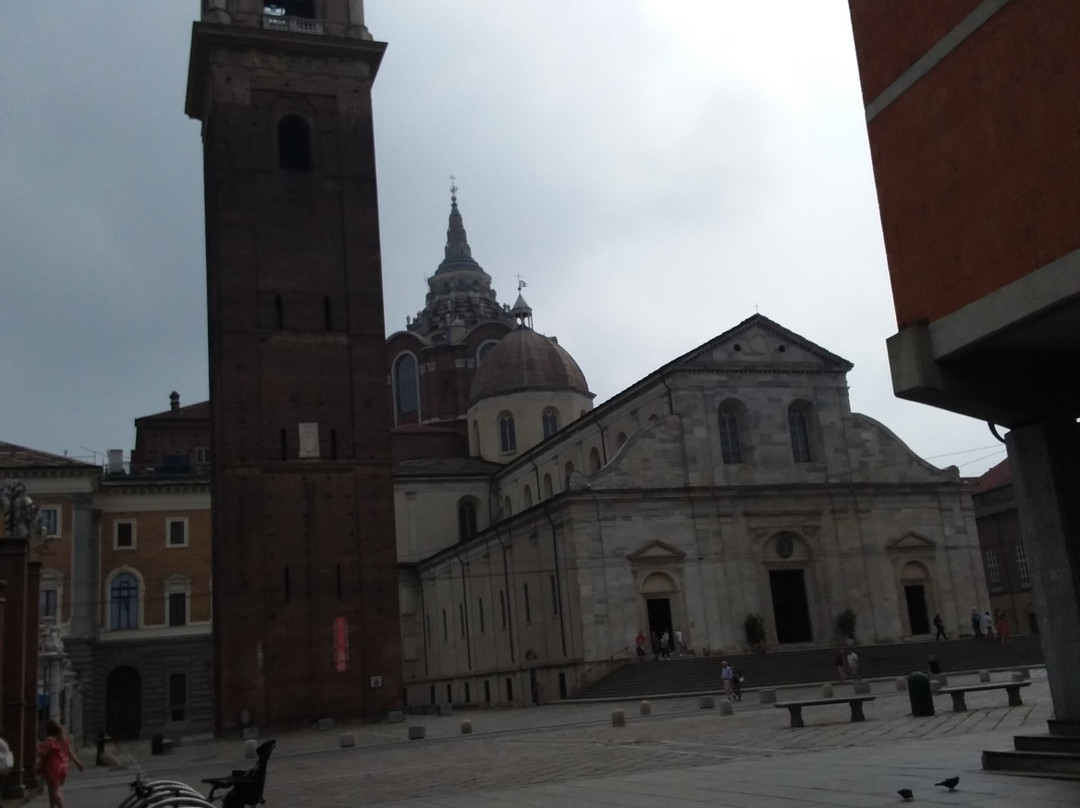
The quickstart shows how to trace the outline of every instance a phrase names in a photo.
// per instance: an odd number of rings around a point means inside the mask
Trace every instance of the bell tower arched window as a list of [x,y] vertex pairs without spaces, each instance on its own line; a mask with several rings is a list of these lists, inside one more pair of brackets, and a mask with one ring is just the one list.
[[470,498],[460,500],[458,506],[459,530],[459,541],[466,541],[476,535],[477,531],[477,518],[476,505],[475,501]]
[[398,416],[416,413],[418,409],[418,391],[417,362],[412,353],[405,353],[398,358],[394,365],[394,383],[395,409]]
[[722,462],[726,465],[745,463],[743,440],[745,409],[741,403],[732,398],[721,403],[718,412],[718,424]]
[[279,169],[310,171],[311,165],[310,133],[307,121],[297,115],[287,115],[278,122],[278,137]]

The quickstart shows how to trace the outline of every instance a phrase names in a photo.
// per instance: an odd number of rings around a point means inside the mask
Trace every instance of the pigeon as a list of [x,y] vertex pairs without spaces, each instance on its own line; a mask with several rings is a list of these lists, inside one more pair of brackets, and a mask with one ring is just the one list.
[[901,788],[897,793],[902,797],[905,802],[913,800],[913,793],[911,789],[905,788]]
[[950,791],[954,791],[959,782],[959,777],[953,776],[935,784],[935,786],[944,786]]

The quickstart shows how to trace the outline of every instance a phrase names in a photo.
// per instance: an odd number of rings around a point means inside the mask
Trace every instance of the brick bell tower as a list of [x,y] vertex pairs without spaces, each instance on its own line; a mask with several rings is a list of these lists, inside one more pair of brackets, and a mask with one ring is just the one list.
[[309,724],[319,718],[371,718],[402,706],[401,659],[380,254],[372,116],[372,85],[386,45],[373,40],[363,24],[363,0],[203,0],[201,21],[194,24],[185,113],[203,124],[212,447],[213,571],[216,725],[220,733],[247,726],[279,727]]

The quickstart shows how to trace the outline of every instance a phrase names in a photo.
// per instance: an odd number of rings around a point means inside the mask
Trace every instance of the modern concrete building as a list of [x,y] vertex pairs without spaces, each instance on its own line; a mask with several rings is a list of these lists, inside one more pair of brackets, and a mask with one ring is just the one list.
[[1006,440],[1054,706],[1056,730],[1080,732],[1080,490],[1080,321],[1080,160],[1078,154],[1080,61],[1076,57],[1080,5],[1070,0],[964,0],[893,3],[874,0],[849,0],[898,330],[888,344],[896,395],[968,415],[1010,429]]

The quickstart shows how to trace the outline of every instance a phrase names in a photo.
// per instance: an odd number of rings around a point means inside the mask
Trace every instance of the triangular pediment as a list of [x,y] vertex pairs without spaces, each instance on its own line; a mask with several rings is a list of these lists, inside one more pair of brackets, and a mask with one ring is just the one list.
[[853,367],[851,363],[761,315],[757,314],[677,360],[678,366],[699,369],[754,369],[832,372],[846,373]]
[[641,560],[681,560],[687,555],[682,551],[664,542],[655,540],[644,545],[627,556],[630,561]]
[[887,550],[932,550],[936,548],[936,542],[926,537],[914,532],[909,532],[887,544]]

